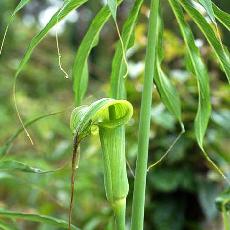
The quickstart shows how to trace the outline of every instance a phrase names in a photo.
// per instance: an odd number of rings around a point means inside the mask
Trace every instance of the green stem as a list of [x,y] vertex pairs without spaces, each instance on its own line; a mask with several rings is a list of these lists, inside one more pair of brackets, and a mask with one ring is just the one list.
[[143,230],[144,214],[145,193],[146,183],[147,166],[148,156],[149,137],[150,129],[150,121],[151,109],[152,97],[153,79],[155,67],[156,50],[157,38],[157,23],[159,4],[159,0],[152,0],[151,2],[149,23],[148,32],[148,40],[146,54],[145,63],[145,67],[144,84],[142,96],[140,116],[139,132],[138,141],[138,152],[136,164],[135,177],[134,187],[133,204],[132,211],[131,230]]
[[115,229],[118,230],[125,230],[125,220],[126,204],[126,198],[122,199],[121,199],[114,202],[113,207],[114,214],[115,218],[115,227],[116,225]]
[[225,230],[230,230],[229,216],[225,206],[223,208],[223,218],[224,226]]

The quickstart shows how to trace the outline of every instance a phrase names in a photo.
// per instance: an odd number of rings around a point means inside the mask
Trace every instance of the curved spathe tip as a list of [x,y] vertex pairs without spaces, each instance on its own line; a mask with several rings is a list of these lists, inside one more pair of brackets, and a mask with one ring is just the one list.
[[104,98],[99,100],[98,100],[88,106],[83,105],[78,107],[74,109],[71,115],[70,123],[70,127],[73,133],[78,133],[78,135],[87,135],[91,133],[91,129],[92,125],[95,125],[103,127],[111,128],[123,125],[129,121],[133,114],[133,108],[130,102],[126,100],[117,100],[109,98]]

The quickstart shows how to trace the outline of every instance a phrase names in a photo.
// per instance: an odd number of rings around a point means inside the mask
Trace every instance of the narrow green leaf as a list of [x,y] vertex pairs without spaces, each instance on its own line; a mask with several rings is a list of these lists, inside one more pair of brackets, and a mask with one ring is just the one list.
[[[24,129],[21,127],[19,128],[18,128],[14,134],[9,138],[8,139],[1,147],[0,145],[0,158],[4,157],[7,153],[11,147],[13,142]],[[58,113],[53,113],[40,116],[37,117],[33,119],[32,120],[25,123],[25,127],[27,127],[31,125],[37,121],[39,121],[41,119],[51,116],[61,113],[62,112],[56,112]]]
[[214,13],[212,6],[212,1],[210,0],[199,0],[199,1],[205,9],[212,22],[216,24]]
[[175,87],[170,81],[166,75],[163,71],[161,67],[161,63],[163,60],[164,51],[163,50],[163,18],[159,13],[158,21],[159,21],[158,25],[157,46],[156,68],[156,74],[154,78],[154,81],[156,85],[159,94],[163,103],[172,115],[176,117],[176,118],[179,122],[181,126],[181,131],[177,137],[175,139],[170,145],[168,149],[160,158],[160,159],[153,163],[148,167],[148,171],[163,161],[163,160],[168,154],[180,138],[185,131],[184,128],[181,115],[181,103],[179,95]]
[[[230,83],[230,59],[228,53],[221,42],[216,35],[214,30],[212,27],[206,20],[199,11],[195,9],[192,5],[192,3],[186,0],[177,0],[183,7],[190,16],[191,16],[193,20],[198,26],[206,38],[213,49],[217,57],[222,68],[225,73],[228,80]],[[203,90],[202,88],[201,91]]]
[[42,174],[47,173],[54,172],[57,170],[46,170],[46,171],[36,168],[30,166],[24,163],[13,160],[3,160],[5,161],[0,161],[0,170],[15,171],[19,171],[21,172],[32,173]]
[[6,27],[3,37],[2,42],[0,48],[0,55],[1,55],[4,44],[4,43],[8,29],[10,25],[13,21],[15,19],[16,13],[20,10],[28,3],[29,3],[30,0],[21,0],[18,5],[17,5],[10,18]]
[[[34,214],[30,214],[18,212],[8,211],[0,209],[0,217],[2,217],[14,219],[19,219],[28,220],[28,221],[44,223],[59,227],[60,228],[68,229],[68,224],[66,221],[52,217],[45,215]],[[76,226],[72,225],[72,229],[78,230],[78,228]]]
[[3,230],[17,230],[17,229],[14,225],[13,227],[11,223],[11,225],[6,223],[2,221],[0,221],[0,228]]
[[107,0],[107,3],[111,12],[113,18],[116,22],[117,5],[117,0]]
[[186,22],[184,18],[183,12],[180,6],[176,0],[169,0],[170,4],[177,19],[178,24],[179,24],[182,35],[185,42],[192,67],[196,76],[198,88],[199,97],[198,108],[195,121],[195,131],[196,137],[199,145],[203,150],[203,140],[207,127],[210,116],[211,110],[209,86],[208,74],[204,64],[201,58],[200,52],[196,45],[194,41],[195,40],[193,36],[192,32],[189,26]]
[[180,98],[178,94],[178,92],[174,86],[170,81],[166,75],[161,68],[159,62],[157,65],[157,71],[158,73],[156,77],[155,78],[155,82],[162,101],[168,110],[176,117],[178,121],[182,124],[181,111],[181,103]]
[[65,2],[62,8],[55,13],[45,27],[35,36],[34,36],[29,45],[25,53],[23,58],[20,63],[17,69],[17,71],[15,77],[16,78],[22,70],[28,61],[34,49],[54,26],[70,13],[72,11],[79,7],[87,1],[88,0],[69,0]]
[[28,3],[31,1],[29,0],[21,0],[15,9],[12,15],[14,15]]
[[78,49],[75,59],[73,69],[73,87],[75,98],[76,105],[79,106],[81,103],[86,91],[88,83],[88,74],[86,74],[88,71],[87,64],[87,60],[90,52],[92,48],[96,45],[99,38],[99,35],[101,30],[106,22],[107,22],[111,15],[111,13],[107,6],[104,6],[99,12],[93,20],[91,24]]
[[197,141],[206,159],[220,174],[229,184],[229,181],[220,168],[213,162],[205,151],[203,145],[203,141],[204,137],[208,124],[210,116],[211,111],[210,94],[208,75],[207,71],[203,62],[201,58],[199,50],[196,46],[192,32],[189,26],[185,21],[182,9],[179,4],[177,0],[169,0],[170,4],[179,24],[181,32],[187,48],[189,59],[190,57],[191,66],[197,78],[197,82],[198,90],[199,95],[198,108],[195,120],[195,133]]
[[[32,53],[32,52],[35,48],[47,34],[50,30],[52,28],[66,16],[72,11],[79,7],[80,6],[88,0],[66,0],[63,5],[52,17],[45,27],[35,36],[34,36],[29,45],[17,69],[16,73],[14,77],[13,90],[13,98],[16,111],[19,120],[27,136],[33,145],[33,141],[29,133],[25,127],[25,126],[22,119],[17,105],[16,94],[16,82],[19,75],[22,70],[28,61]],[[58,39],[56,34],[56,40],[58,53],[59,65],[60,68],[63,73],[67,73],[62,67],[61,61],[61,57],[58,45]],[[67,74],[65,75],[68,76]]]
[[158,42],[157,49],[158,51],[156,61],[156,67],[157,73],[154,79],[157,89],[162,101],[171,114],[174,115],[180,123],[183,130],[183,126],[181,114],[181,103],[179,95],[176,88],[175,87],[170,81],[164,72],[161,67],[161,63],[163,59],[163,23],[160,16],[159,15],[158,37]]
[[215,16],[223,25],[224,26],[230,31],[230,14],[226,12],[223,11],[219,8],[213,3],[213,8]]
[[122,49],[121,41],[118,42],[113,60],[112,66],[111,83],[110,82],[111,88],[111,97],[118,99],[126,98],[125,93],[125,89],[124,84],[125,80],[123,77],[126,70],[125,71],[126,66],[123,57],[123,53],[125,50],[125,53],[129,47],[130,49],[130,45],[133,37],[134,30],[137,20],[141,6],[142,6],[143,0],[136,0],[128,17],[123,27],[122,33],[121,37],[124,45],[124,51]]

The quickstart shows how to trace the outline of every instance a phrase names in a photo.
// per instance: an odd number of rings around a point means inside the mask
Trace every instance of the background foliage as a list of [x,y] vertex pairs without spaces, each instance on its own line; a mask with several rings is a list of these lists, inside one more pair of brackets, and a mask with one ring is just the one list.
[[[24,70],[17,83],[17,95],[19,107],[25,120],[29,120],[41,115],[61,111],[65,112],[42,119],[33,124],[29,129],[36,145],[31,145],[24,134],[19,135],[5,158],[17,160],[48,171],[62,167],[63,169],[47,174],[35,174],[4,170],[0,170],[0,208],[15,211],[48,215],[67,220],[70,191],[70,168],[72,141],[72,136],[69,126],[69,117],[73,104],[72,81],[65,79],[58,67],[57,51],[53,31],[35,50],[29,63]],[[145,229],[169,230],[196,229],[221,229],[221,221],[214,203],[215,198],[224,187],[223,179],[213,170],[204,158],[195,140],[193,126],[197,105],[197,88],[195,79],[185,68],[187,64],[185,49],[177,24],[167,3],[162,1],[165,23],[164,42],[163,46],[165,57],[163,67],[177,87],[182,100],[183,116],[186,132],[172,150],[165,161],[148,172],[147,183]],[[29,41],[39,30],[56,6],[60,6],[60,1],[50,0],[34,1],[18,14],[8,33],[4,49],[0,59],[0,141],[1,147],[13,133],[20,127],[12,101],[12,88],[15,71]],[[103,182],[103,168],[101,160],[100,145],[96,136],[92,138],[82,145],[80,167],[77,174],[73,223],[85,230],[109,228],[108,224],[113,215],[106,201]],[[187,15],[187,19],[195,32],[196,42],[208,67],[213,109],[205,140],[205,149],[227,174],[229,173],[230,153],[229,135],[230,131],[230,93],[226,78],[218,66],[216,59],[207,43]],[[135,33],[135,45],[129,52],[129,75],[127,81],[127,98],[134,106],[134,116],[127,129],[127,157],[133,169],[136,155],[138,122],[143,76],[144,59],[146,40],[148,6],[147,2],[143,5]],[[114,24],[111,19],[103,29],[98,46],[93,49],[89,61],[90,81],[86,104],[107,95],[112,58],[118,37]],[[77,48],[87,29],[91,20],[102,6],[98,1],[90,1],[70,16],[59,30],[60,47],[63,58],[63,66],[70,74]],[[176,121],[166,110],[161,102],[158,94],[154,90],[153,99],[149,163],[156,161],[162,156],[181,130]],[[1,226],[9,224],[17,229],[59,229],[48,225],[19,220],[16,222],[0,216]],[[11,0],[1,0],[0,5],[0,33],[2,36],[9,17],[18,2]],[[119,7],[118,21],[120,28],[126,18],[132,1],[126,1]],[[226,46],[230,46],[229,33],[220,25],[221,35]],[[225,12],[230,12],[230,4],[226,1],[215,1]],[[129,171],[130,190],[132,191],[133,177]],[[129,217],[132,207],[128,206]],[[128,205],[132,198],[130,193]]]

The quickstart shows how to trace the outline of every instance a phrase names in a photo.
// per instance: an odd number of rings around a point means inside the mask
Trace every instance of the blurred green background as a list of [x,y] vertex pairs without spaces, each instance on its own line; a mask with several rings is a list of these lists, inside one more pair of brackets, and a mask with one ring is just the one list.
[[[18,79],[16,88],[18,106],[24,121],[30,120],[38,116],[60,111],[64,112],[38,121],[28,128],[35,143],[32,147],[24,132],[17,138],[5,159],[14,159],[42,169],[55,169],[63,166],[63,169],[54,173],[39,175],[8,171],[0,171],[0,207],[9,210],[44,214],[67,220],[70,192],[72,135],[69,126],[69,117],[74,104],[71,75],[72,67],[76,51],[91,21],[102,5],[102,1],[90,1],[72,14],[57,28],[64,69],[69,73],[71,79],[65,79],[58,66],[58,60],[54,29],[33,52],[31,60]],[[166,1],[162,1],[165,22],[164,43],[165,60],[164,68],[179,91],[183,105],[183,119],[186,131],[164,161],[148,173],[146,199],[145,230],[198,230],[202,229],[217,230],[222,229],[222,221],[214,203],[216,197],[226,186],[222,178],[210,166],[204,158],[195,140],[193,126],[197,105],[197,87],[195,78],[186,69],[186,51],[175,20]],[[12,99],[13,93],[13,77],[20,60],[30,40],[45,24],[62,3],[61,0],[34,0],[17,15],[8,32],[4,48],[0,60],[0,145],[2,146],[7,140],[20,126]],[[109,229],[109,224],[112,220],[112,212],[106,200],[103,182],[103,169],[99,139],[95,136],[82,143],[80,166],[77,173],[73,219],[74,224],[84,230]],[[205,148],[213,160],[218,163],[224,172],[230,176],[230,88],[223,73],[218,66],[216,58],[195,25],[191,23],[199,47],[209,70],[212,106],[213,110],[205,140]],[[135,32],[135,46],[128,51],[129,61],[129,75],[127,79],[127,97],[134,107],[134,116],[127,128],[127,159],[134,170],[137,150],[138,121],[142,89],[148,7],[148,0],[142,8]],[[98,46],[93,49],[89,59],[90,81],[85,103],[89,103],[99,98],[108,96],[111,64],[115,46],[118,36],[113,22],[111,19],[103,29]],[[180,131],[180,127],[161,102],[158,93],[154,90],[153,99],[150,146],[149,147],[149,164],[157,160],[163,155]],[[0,0],[0,31],[1,39],[10,15],[17,4],[17,0]],[[7,222],[19,229],[53,230],[58,228],[43,224],[37,224],[20,220],[16,223],[0,216],[0,220]],[[120,29],[134,1],[126,0],[119,8],[118,20]],[[127,217],[130,222],[133,179],[132,174],[129,170],[130,193],[128,199]],[[220,26],[223,42],[230,47],[230,34]],[[225,12],[230,12],[229,0],[215,1]]]

